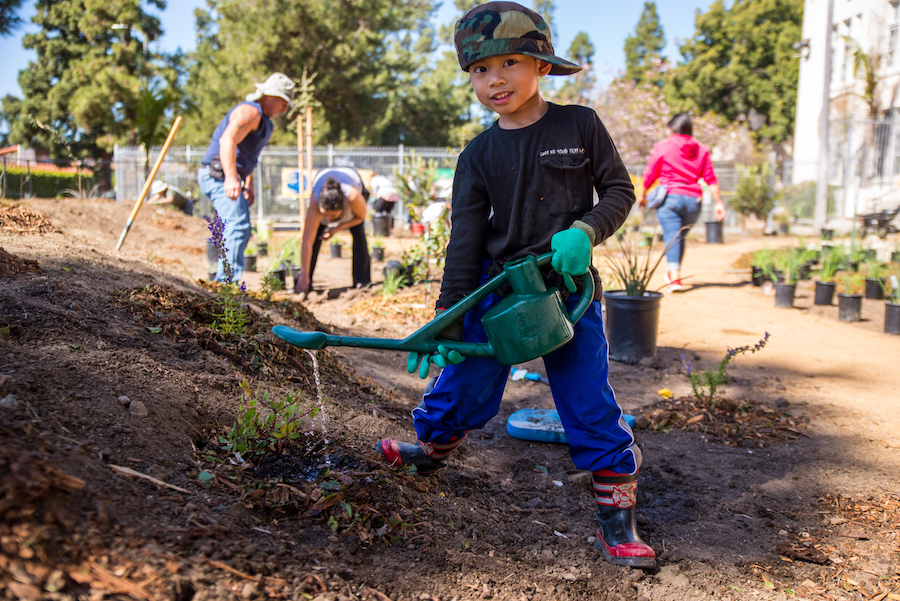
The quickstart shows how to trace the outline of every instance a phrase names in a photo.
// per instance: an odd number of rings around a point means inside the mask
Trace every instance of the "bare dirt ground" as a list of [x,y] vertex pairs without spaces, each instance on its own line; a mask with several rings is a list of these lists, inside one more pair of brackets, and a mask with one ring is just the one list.
[[[639,529],[661,559],[658,571],[611,567],[592,548],[594,527],[589,477],[573,469],[564,445],[524,442],[506,434],[505,419],[522,407],[553,407],[545,384],[511,380],[500,415],[481,432],[473,432],[445,470],[429,478],[384,466],[371,449],[382,436],[414,440],[410,414],[425,384],[405,371],[405,355],[342,347],[317,352],[325,401],[323,413],[304,422],[303,435],[284,457],[241,460],[221,450],[218,440],[236,420],[243,382],[278,399],[291,390],[305,404],[319,399],[312,360],[268,334],[275,323],[345,334],[399,338],[426,323],[438,284],[418,286],[386,301],[377,284],[367,291],[347,290],[350,258],[319,260],[316,291],[304,302],[287,293],[249,299],[252,318],[245,335],[226,335],[211,327],[218,305],[213,291],[197,279],[205,274],[205,221],[143,207],[120,252],[113,250],[131,207],[103,201],[33,200],[0,206],[0,571],[0,599],[215,599],[420,600],[731,599],[900,599],[900,414],[896,386],[900,338],[882,334],[883,302],[864,301],[864,322],[839,323],[836,307],[813,307],[811,282],[802,283],[794,309],[775,309],[773,298],[749,284],[749,270],[735,267],[752,249],[796,243],[795,239],[728,236],[724,245],[689,244],[685,265],[692,289],[662,299],[658,359],[634,366],[612,363],[611,380],[623,408],[638,418],[637,436],[645,451],[639,491]],[[772,336],[764,350],[735,359],[725,401],[715,409],[692,403],[680,356],[711,370],[729,348],[754,344],[767,332]],[[416,242],[403,234],[386,239],[389,260]],[[261,275],[247,273],[250,289],[259,290]],[[659,390],[670,389],[675,399],[663,402]],[[524,367],[543,372],[539,359]],[[384,263],[372,264],[376,282]]]

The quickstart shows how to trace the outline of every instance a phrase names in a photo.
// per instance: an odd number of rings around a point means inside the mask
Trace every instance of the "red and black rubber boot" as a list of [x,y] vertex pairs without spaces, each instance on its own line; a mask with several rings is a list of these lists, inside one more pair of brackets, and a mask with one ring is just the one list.
[[456,436],[452,438],[450,442],[442,444],[433,442],[427,443],[420,441],[416,444],[405,443],[390,439],[384,439],[378,442],[375,450],[381,454],[392,466],[403,466],[414,467],[418,473],[427,474],[434,473],[445,466],[445,459],[460,446],[467,434],[465,433],[460,437]]
[[635,507],[638,475],[621,474],[608,470],[593,472],[593,483],[595,498],[597,502],[599,527],[595,547],[601,551],[607,560],[615,565],[651,569],[656,567],[656,556],[652,548],[641,540],[636,528],[635,515]]

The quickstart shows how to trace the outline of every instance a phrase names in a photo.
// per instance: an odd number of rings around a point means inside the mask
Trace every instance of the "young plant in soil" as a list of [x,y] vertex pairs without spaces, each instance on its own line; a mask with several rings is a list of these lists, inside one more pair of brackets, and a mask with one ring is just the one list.
[[718,393],[719,388],[725,386],[729,380],[727,369],[728,364],[739,354],[743,354],[748,352],[752,354],[764,348],[771,334],[766,332],[764,338],[752,346],[748,345],[727,350],[726,354],[714,370],[705,370],[701,372],[694,370],[691,362],[681,355],[682,364],[691,385],[692,391],[696,399],[702,404],[711,406],[716,404],[719,400]]
[[213,219],[206,218],[211,236],[208,240],[216,246],[218,257],[222,262],[225,275],[225,282],[218,284],[216,291],[222,307],[221,313],[214,314],[217,320],[212,326],[225,334],[243,334],[249,321],[242,303],[246,288],[246,284],[242,282],[238,285],[233,279],[232,267],[227,260],[227,250],[225,246],[224,237],[225,223],[215,210]]
[[252,391],[248,380],[243,380],[240,385],[242,393],[241,402],[241,409],[237,420],[225,436],[219,438],[223,451],[261,455],[269,453],[279,456],[301,435],[302,419],[306,417],[314,418],[322,408],[312,400],[303,403],[292,390],[282,399],[272,399],[267,391],[260,391],[259,387]]

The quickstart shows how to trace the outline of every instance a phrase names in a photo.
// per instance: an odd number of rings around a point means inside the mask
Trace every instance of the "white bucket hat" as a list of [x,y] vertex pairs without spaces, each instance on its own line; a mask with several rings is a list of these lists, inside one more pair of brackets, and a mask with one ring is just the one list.
[[294,108],[293,98],[294,94],[294,82],[284,74],[275,72],[262,84],[255,84],[257,91],[248,95],[245,100],[253,102],[257,101],[264,96],[270,96],[282,98],[287,102],[290,108]]
[[151,185],[150,192],[151,195],[155,195],[160,194],[168,189],[168,185],[164,182],[160,180],[154,180]]

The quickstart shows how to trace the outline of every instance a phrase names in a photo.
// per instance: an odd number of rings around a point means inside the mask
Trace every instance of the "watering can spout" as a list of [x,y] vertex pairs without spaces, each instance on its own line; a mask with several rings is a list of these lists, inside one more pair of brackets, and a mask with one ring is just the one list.
[[328,335],[320,331],[309,332],[304,332],[298,331],[286,326],[280,325],[273,327],[273,333],[280,338],[291,344],[300,348],[309,349],[320,349],[326,347]]

